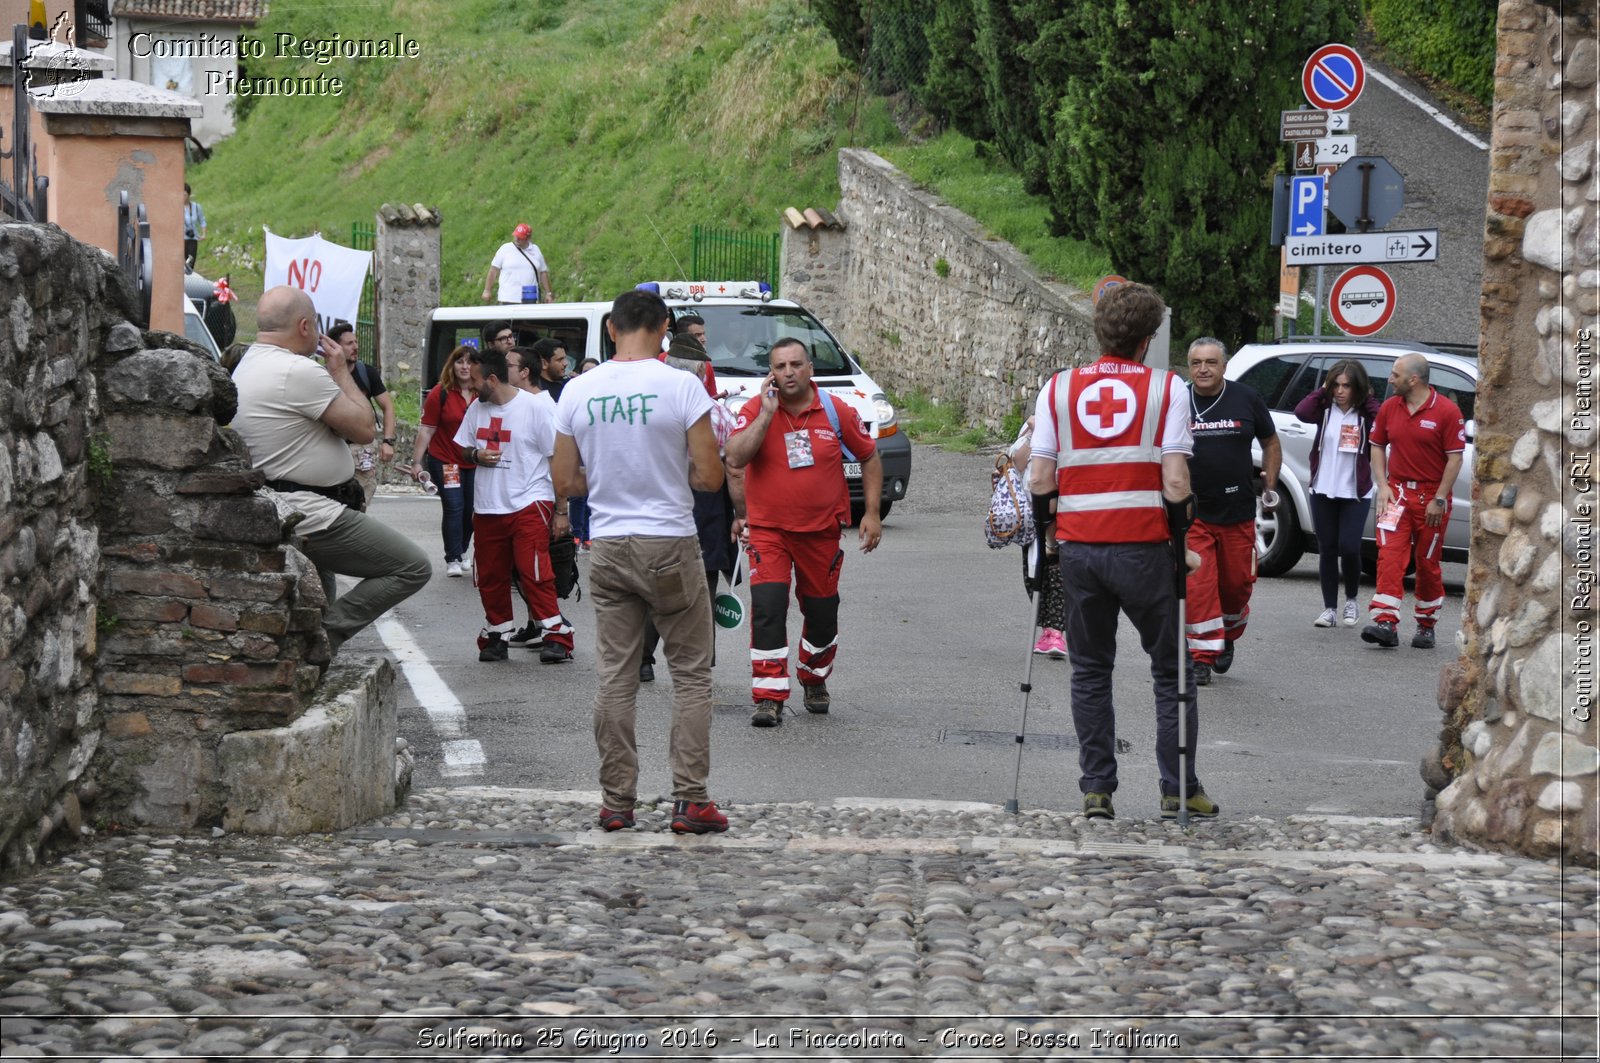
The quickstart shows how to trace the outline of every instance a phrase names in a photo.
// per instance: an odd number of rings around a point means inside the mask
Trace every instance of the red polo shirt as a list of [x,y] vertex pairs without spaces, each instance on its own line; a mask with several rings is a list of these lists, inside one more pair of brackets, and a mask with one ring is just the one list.
[[421,419],[421,425],[434,427],[435,431],[426,453],[444,464],[466,465],[461,448],[455,444],[454,437],[465,415],[468,406],[476,400],[476,396],[469,400],[456,387],[445,391],[436,385],[425,395]]
[[[813,385],[813,403],[800,415],[791,415],[780,405],[767,429],[760,448],[746,468],[745,484],[747,521],[752,525],[802,532],[835,530],[850,520],[849,490],[842,469],[843,456],[840,444],[820,403],[825,400],[834,404],[845,445],[859,462],[869,459],[876,447],[856,412],[849,405],[823,393]],[[790,469],[786,435],[803,431],[809,435],[813,462],[810,466]],[[752,397],[738,413],[734,435],[744,430],[761,414],[761,396]]]
[[1466,443],[1465,428],[1461,412],[1455,403],[1430,387],[1428,397],[1413,414],[1399,395],[1392,396],[1383,403],[1377,415],[1369,437],[1371,444],[1388,447],[1387,466],[1389,479],[1437,484],[1442,479],[1448,454],[1464,451]]

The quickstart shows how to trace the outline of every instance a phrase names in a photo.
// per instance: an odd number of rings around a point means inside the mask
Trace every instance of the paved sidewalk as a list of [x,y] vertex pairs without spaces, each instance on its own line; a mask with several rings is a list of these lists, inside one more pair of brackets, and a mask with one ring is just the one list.
[[828,1058],[1319,1057],[1596,1058],[1597,916],[1595,872],[1436,846],[1409,821],[1300,817],[1196,822],[1186,834],[1123,791],[1112,824],[1047,811],[1008,815],[991,805],[856,801],[728,807],[735,828],[723,837],[679,838],[667,832],[668,806],[641,807],[638,831],[608,836],[593,828],[595,795],[467,788],[415,793],[403,811],[359,830],[297,839],[111,836],[0,891],[0,1046],[5,1056],[291,1057]]

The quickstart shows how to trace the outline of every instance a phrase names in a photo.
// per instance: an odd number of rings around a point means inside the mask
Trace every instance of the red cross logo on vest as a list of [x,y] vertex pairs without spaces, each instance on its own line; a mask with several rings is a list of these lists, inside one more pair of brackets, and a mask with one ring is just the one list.
[[1092,384],[1079,393],[1076,412],[1078,425],[1099,439],[1111,439],[1121,435],[1135,419],[1138,399],[1131,387],[1119,379],[1105,379]]
[[480,428],[475,435],[486,444],[484,449],[491,450],[499,450],[501,442],[509,443],[512,437],[509,429],[504,428],[501,417],[492,417],[487,427]]

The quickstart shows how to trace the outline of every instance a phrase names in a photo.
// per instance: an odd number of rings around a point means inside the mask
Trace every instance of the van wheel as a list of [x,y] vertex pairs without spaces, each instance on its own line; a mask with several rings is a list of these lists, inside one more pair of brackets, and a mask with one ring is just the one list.
[[1267,512],[1260,507],[1258,498],[1256,526],[1257,550],[1257,571],[1260,576],[1279,576],[1293,569],[1304,554],[1303,536],[1293,502],[1286,490],[1279,490],[1281,500],[1275,512]]
[[[850,505],[851,526],[858,526],[865,512],[865,506],[863,502],[852,501]],[[889,515],[892,505],[891,500],[883,500],[880,506],[880,519],[885,518]]]

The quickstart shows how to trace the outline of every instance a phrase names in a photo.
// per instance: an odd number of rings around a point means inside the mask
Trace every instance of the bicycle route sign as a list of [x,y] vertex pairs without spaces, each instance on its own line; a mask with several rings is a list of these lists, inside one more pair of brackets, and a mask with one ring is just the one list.
[[1396,290],[1393,281],[1383,269],[1370,265],[1360,265],[1344,271],[1332,284],[1329,299],[1329,310],[1333,323],[1345,334],[1355,337],[1371,336],[1387,325],[1393,317],[1396,303]]

